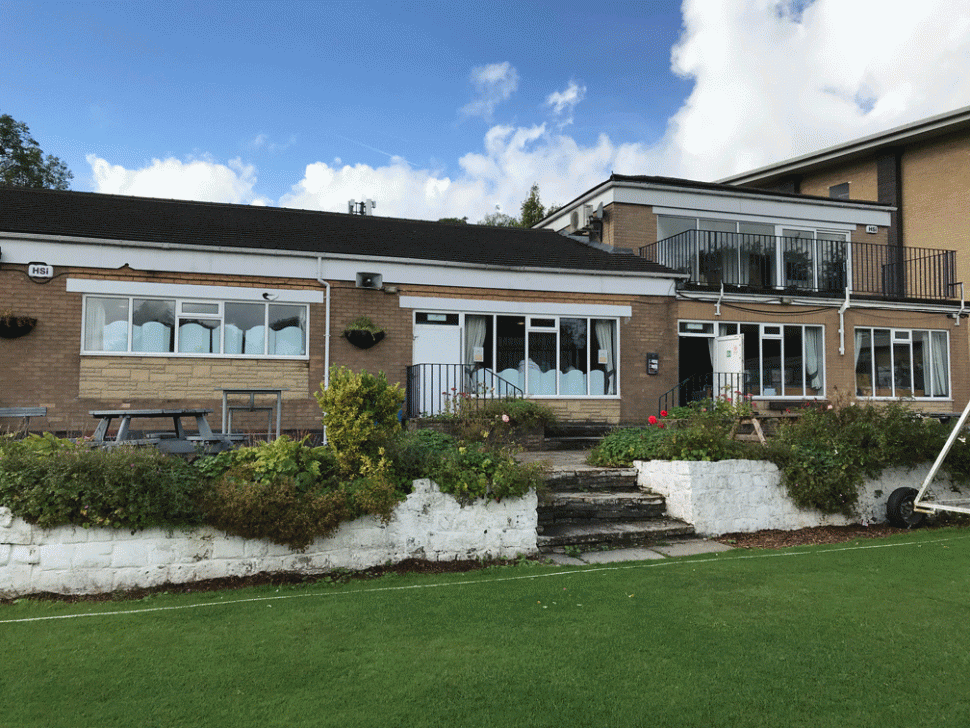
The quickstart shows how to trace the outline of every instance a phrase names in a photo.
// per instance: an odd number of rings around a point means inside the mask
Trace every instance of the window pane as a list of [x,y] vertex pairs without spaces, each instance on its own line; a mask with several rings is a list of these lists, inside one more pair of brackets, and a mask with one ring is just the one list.
[[782,395],[782,368],[781,349],[782,341],[778,339],[763,339],[762,344],[762,369],[763,395],[768,396]]
[[824,370],[825,372],[823,345],[823,328],[813,326],[804,328],[804,366],[805,372],[806,394],[810,396],[823,394],[824,389]]
[[913,331],[912,336],[912,366],[913,388],[912,396],[917,397],[930,396],[929,383],[931,376],[930,347],[930,335],[928,331]]
[[216,319],[192,319],[180,318],[178,332],[178,352],[183,353],[219,353],[221,349],[221,328],[220,321]]
[[86,304],[84,350],[89,351],[128,351],[128,299],[87,297]]
[[133,303],[132,328],[132,351],[155,353],[174,352],[175,300],[143,299],[134,299]]
[[932,396],[949,396],[949,391],[949,359],[947,337],[946,331],[933,331],[931,335],[932,350],[931,357],[932,381]]
[[219,315],[219,303],[182,302],[181,307],[181,314],[194,314],[215,315]]
[[556,366],[556,333],[550,332],[538,332],[534,331],[529,333],[529,358],[527,372],[527,390],[528,394],[551,395],[556,394],[557,371]]
[[893,344],[893,355],[894,359],[893,363],[894,369],[893,375],[895,386],[895,391],[892,396],[899,397],[909,397],[913,396],[912,371],[910,355],[911,355],[911,350],[909,342]]
[[564,395],[583,395],[587,394],[588,327],[588,321],[584,319],[561,318],[559,335],[560,345],[560,393]]
[[269,354],[294,356],[306,354],[306,307],[297,305],[282,305],[270,304],[269,309]]
[[616,324],[615,320],[597,320],[593,319],[593,344],[590,357],[589,392],[591,396],[613,395],[617,394],[617,373]]
[[856,396],[873,396],[873,379],[872,332],[868,329],[857,329],[855,334],[856,382]]
[[526,369],[525,354],[525,316],[496,316],[496,348],[495,357],[497,374],[505,381],[525,391],[525,373]]
[[744,371],[744,379],[748,386],[748,391],[755,395],[762,395],[760,357],[761,348],[760,333],[760,326],[756,324],[740,324],[740,332],[743,337],[743,350],[745,358]]
[[694,218],[684,218],[662,215],[657,217],[658,233],[657,240],[663,240],[686,231],[696,229],[697,223]]
[[873,329],[873,355],[876,379],[875,386],[875,396],[882,397],[894,397],[893,384],[892,351],[890,341],[890,331],[886,329]]
[[800,326],[784,326],[784,386],[783,393],[787,396],[804,396],[804,369],[802,335],[802,330]]
[[265,350],[265,322],[266,308],[265,304],[245,303],[226,303],[224,318],[225,354],[263,354]]

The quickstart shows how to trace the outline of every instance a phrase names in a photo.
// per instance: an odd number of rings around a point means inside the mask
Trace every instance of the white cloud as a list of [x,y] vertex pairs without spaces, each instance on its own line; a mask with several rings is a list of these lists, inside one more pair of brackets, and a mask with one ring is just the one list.
[[480,116],[487,120],[491,120],[495,107],[502,102],[509,99],[518,87],[518,74],[514,67],[508,62],[504,62],[475,67],[472,71],[470,79],[475,88],[477,98],[460,109],[460,113],[464,117]]
[[[306,164],[302,178],[276,201],[255,197],[256,169],[237,159],[224,165],[208,158],[155,160],[141,169],[130,170],[90,154],[97,191],[283,206],[346,212],[348,199],[375,199],[377,215],[427,219],[467,216],[473,223],[499,207],[514,216],[533,183],[538,183],[543,203],[564,203],[607,178],[611,172],[715,179],[970,104],[970,0],[923,0],[914,6],[893,0],[816,0],[809,4],[787,0],[684,0],[684,31],[672,54],[672,69],[695,82],[692,92],[669,122],[666,136],[652,146],[635,141],[618,142],[604,134],[584,145],[555,126],[493,124],[484,135],[481,147],[458,158],[457,171],[447,175],[436,168],[421,168],[395,156],[379,167],[335,160]],[[516,88],[518,75],[509,63],[476,68],[472,76],[480,97],[463,112],[488,117]],[[576,81],[546,97],[545,106],[561,118],[577,113],[586,90]]]
[[197,200],[217,202],[242,203],[265,202],[255,198],[253,191],[256,181],[255,167],[245,164],[239,159],[230,160],[227,166],[207,158],[191,159],[185,162],[174,158],[156,159],[143,168],[130,170],[118,165],[113,165],[94,154],[89,154],[86,158],[91,167],[97,192],[160,198]]
[[672,55],[672,69],[695,82],[692,93],[671,120],[663,145],[664,169],[669,174],[710,179],[757,167],[970,104],[970,0],[851,0],[816,0],[809,4],[787,0],[684,0],[684,32]]
[[545,105],[552,107],[554,114],[560,117],[560,127],[573,123],[573,112],[577,104],[585,98],[586,91],[586,87],[577,83],[576,81],[570,81],[569,85],[564,91],[551,93],[546,100]]

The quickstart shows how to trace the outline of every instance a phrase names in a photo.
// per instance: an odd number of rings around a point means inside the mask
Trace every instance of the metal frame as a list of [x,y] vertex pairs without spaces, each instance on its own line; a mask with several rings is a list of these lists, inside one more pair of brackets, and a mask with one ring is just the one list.
[[950,450],[964,428],[970,414],[970,400],[964,409],[937,458],[923,482],[914,500],[913,507],[914,511],[922,513],[930,513],[934,511],[941,511],[970,514],[970,501],[962,500],[927,502],[923,499],[929,487]]

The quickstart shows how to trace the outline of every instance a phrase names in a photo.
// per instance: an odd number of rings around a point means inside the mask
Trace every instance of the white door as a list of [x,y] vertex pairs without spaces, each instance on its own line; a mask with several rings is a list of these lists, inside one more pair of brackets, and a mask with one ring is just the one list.
[[716,337],[714,349],[714,381],[715,397],[733,400],[736,393],[743,391],[744,352],[743,334]]
[[420,314],[416,316],[413,337],[413,363],[423,365],[416,370],[416,381],[412,382],[420,387],[420,410],[423,415],[429,416],[438,414],[450,407],[454,397],[465,388],[461,370],[462,358],[462,335],[458,314]]

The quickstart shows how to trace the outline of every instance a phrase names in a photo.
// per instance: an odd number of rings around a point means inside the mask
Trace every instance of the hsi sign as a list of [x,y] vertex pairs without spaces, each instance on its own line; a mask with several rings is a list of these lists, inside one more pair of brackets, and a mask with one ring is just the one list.
[[37,278],[48,279],[53,277],[53,267],[45,263],[29,263],[27,270],[27,275],[31,278]]

